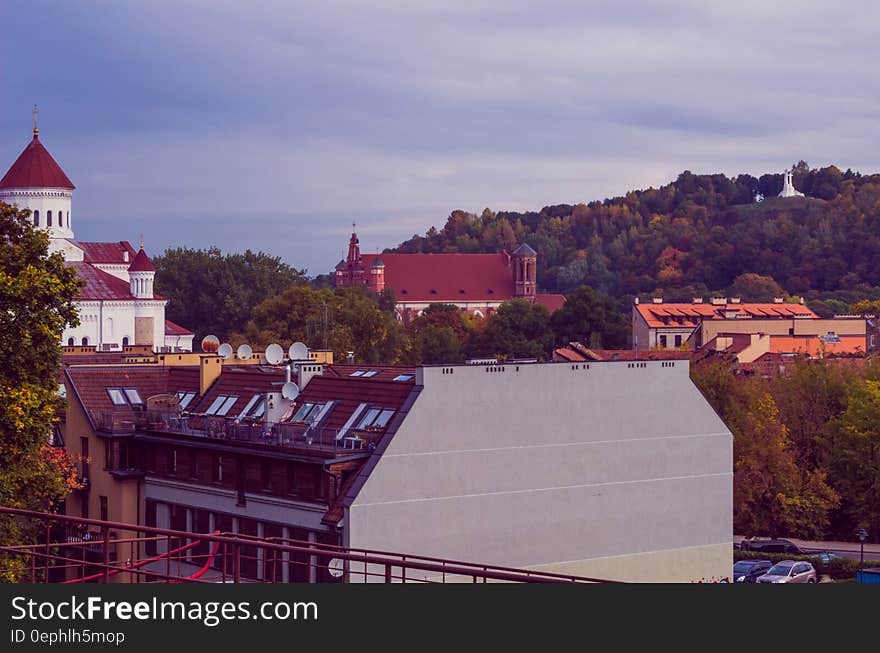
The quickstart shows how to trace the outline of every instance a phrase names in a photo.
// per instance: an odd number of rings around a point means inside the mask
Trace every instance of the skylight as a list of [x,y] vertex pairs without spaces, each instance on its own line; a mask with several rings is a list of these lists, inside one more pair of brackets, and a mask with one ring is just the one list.
[[364,370],[358,370],[350,374],[351,377],[358,377],[362,376],[367,372]]
[[225,416],[238,399],[238,396],[228,396],[220,408],[218,409],[216,414],[220,416]]
[[392,409],[371,407],[366,412],[356,427],[357,430],[374,429],[380,429],[385,428],[396,411]]
[[124,388],[123,390],[129,402],[133,405],[142,405],[143,402],[136,388]]
[[415,375],[409,374],[403,374],[399,375],[392,380],[396,381],[408,381],[413,379]]
[[377,375],[380,372],[377,370],[370,370],[362,374],[363,378],[369,378]]
[[299,408],[296,412],[291,419],[291,421],[298,422],[305,421],[305,418],[312,409],[314,407],[314,403],[304,402]]
[[118,406],[124,406],[128,404],[121,388],[107,388],[107,391],[113,405]]
[[186,409],[190,402],[195,398],[196,394],[195,392],[185,392],[181,391],[177,393],[178,399],[179,397],[179,402],[178,406],[181,411]]

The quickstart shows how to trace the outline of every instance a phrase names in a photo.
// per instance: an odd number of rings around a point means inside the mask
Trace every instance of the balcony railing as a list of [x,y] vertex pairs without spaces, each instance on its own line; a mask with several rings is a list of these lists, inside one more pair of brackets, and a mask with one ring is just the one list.
[[107,433],[122,434],[140,432],[154,432],[183,435],[230,441],[236,441],[341,454],[369,449],[379,435],[379,431],[368,432],[351,430],[342,434],[339,429],[322,428],[304,423],[275,423],[259,421],[241,421],[231,418],[197,414],[180,414],[156,411],[141,412],[125,411],[101,413],[95,416],[96,427]]

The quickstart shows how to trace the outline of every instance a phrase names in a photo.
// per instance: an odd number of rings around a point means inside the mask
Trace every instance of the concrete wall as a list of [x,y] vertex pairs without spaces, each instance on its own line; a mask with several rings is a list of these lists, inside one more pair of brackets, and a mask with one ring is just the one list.
[[689,380],[687,361],[622,362],[421,368],[418,379],[425,387],[345,515],[350,546],[407,552],[470,561],[641,581],[686,581],[730,575],[732,534],[732,435]]

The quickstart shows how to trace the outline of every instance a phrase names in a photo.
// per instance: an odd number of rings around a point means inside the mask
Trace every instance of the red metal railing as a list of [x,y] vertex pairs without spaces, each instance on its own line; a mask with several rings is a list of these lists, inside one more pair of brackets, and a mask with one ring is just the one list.
[[[237,533],[198,533],[0,507],[0,512],[27,522],[35,536],[30,544],[0,547],[0,559],[19,558],[18,568],[26,571],[20,580],[32,582],[109,582],[111,577],[133,582],[289,582],[296,576],[308,578],[309,582],[408,582],[441,583],[455,582],[578,583],[614,582],[602,579],[367,549],[359,549],[281,538],[260,538]],[[70,526],[100,533],[100,537],[87,540],[66,537]],[[205,554],[194,553],[198,546],[213,543]],[[162,550],[147,555],[148,547]],[[130,553],[122,562],[119,551]],[[123,532],[134,536],[119,537]]]

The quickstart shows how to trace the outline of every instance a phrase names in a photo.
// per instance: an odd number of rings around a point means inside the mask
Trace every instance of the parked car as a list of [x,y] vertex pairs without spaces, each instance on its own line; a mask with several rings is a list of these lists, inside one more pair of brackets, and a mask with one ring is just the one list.
[[753,540],[742,540],[740,544],[740,549],[744,551],[757,551],[765,553],[783,553],[795,555],[803,555],[805,552],[799,547],[791,541],[783,539],[776,539],[760,540],[757,539]]
[[742,560],[735,563],[733,569],[733,583],[754,583],[758,577],[766,573],[772,567],[773,563],[769,560]]
[[757,583],[818,583],[818,576],[816,570],[810,562],[787,560],[775,564],[763,575],[757,578]]
[[815,554],[810,554],[809,557],[821,565],[827,565],[835,560],[839,560],[844,559],[844,556],[831,552],[825,551],[814,553]]

